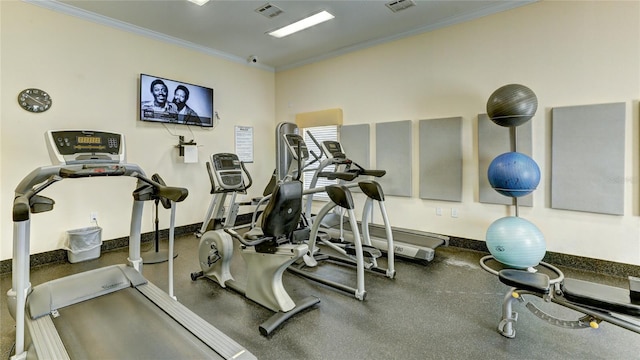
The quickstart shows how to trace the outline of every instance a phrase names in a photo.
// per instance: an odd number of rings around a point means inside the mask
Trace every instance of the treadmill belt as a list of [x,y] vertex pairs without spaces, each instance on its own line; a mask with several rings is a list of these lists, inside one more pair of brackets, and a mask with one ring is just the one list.
[[69,354],[72,359],[220,359],[219,355],[169,316],[135,289],[129,288],[59,309],[60,316],[52,320]]

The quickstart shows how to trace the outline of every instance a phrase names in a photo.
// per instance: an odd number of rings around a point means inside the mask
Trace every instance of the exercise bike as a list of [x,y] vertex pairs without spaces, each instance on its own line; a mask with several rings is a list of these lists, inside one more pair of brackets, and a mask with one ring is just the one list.
[[[539,265],[558,275],[553,279],[545,273],[514,269],[506,269],[496,270],[489,268],[485,263],[493,257],[487,256],[480,261],[481,266],[486,270],[498,276],[500,281],[511,288],[504,298],[502,309],[502,318],[498,326],[499,333],[508,338],[515,338],[515,324],[518,319],[518,313],[513,310],[513,304],[517,302],[523,303],[537,317],[551,324],[568,329],[598,328],[600,323],[604,321],[640,334],[640,278],[629,276],[629,289],[625,289],[571,278],[565,278],[561,270],[552,265],[543,262]],[[554,303],[573,310],[582,314],[577,320],[568,320],[560,319],[543,311],[533,303],[526,300],[526,295],[532,295],[541,298],[546,302]]]
[[[211,186],[210,194],[213,195],[201,227],[195,234],[199,239],[205,232],[212,230],[216,230],[228,227],[234,227],[235,223],[240,207],[244,205],[254,205],[254,202],[236,202],[237,194],[246,194],[248,189],[252,184],[252,179],[244,167],[243,163],[239,161],[237,155],[228,153],[220,153],[210,155],[210,161],[206,163],[207,170]],[[246,172],[249,183],[245,184],[242,177],[242,171]],[[227,197],[230,196],[230,198],[227,206]]]
[[[242,236],[232,229],[229,221],[214,221],[214,224],[224,224],[219,228],[205,231],[201,236],[199,247],[199,261],[202,271],[192,273],[190,278],[194,281],[203,276],[216,282],[223,287],[228,287],[276,313],[270,318],[259,326],[260,333],[265,336],[269,335],[291,317],[319,303],[319,299],[311,296],[301,300],[297,305],[289,296],[282,283],[282,275],[286,268],[308,252],[308,246],[304,244],[294,244],[290,242],[291,235],[298,225],[302,208],[302,183],[297,180],[276,184],[262,215],[261,227],[255,226]],[[225,203],[216,201],[230,193],[245,192],[252,184],[251,176],[235,154],[212,154],[211,159],[212,166],[208,167],[211,181],[216,180],[219,186],[212,184],[215,189],[213,203]],[[241,254],[247,265],[247,285],[242,285],[235,281],[230,270],[234,245],[232,238],[237,239],[241,244],[240,248]],[[243,183],[245,175],[249,184]],[[233,202],[229,208],[234,209]]]

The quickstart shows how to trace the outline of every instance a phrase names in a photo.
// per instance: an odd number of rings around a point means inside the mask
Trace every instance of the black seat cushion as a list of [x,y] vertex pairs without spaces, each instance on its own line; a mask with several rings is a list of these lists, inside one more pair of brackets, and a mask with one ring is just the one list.
[[574,279],[565,279],[561,288],[564,296],[567,300],[587,306],[603,310],[627,315],[640,316],[640,305],[631,303],[629,290],[621,288],[600,284]]
[[550,290],[550,279],[546,274],[538,273],[532,273],[524,270],[506,269],[502,269],[498,274],[500,281],[505,284],[519,289],[531,291],[544,294],[548,294]]

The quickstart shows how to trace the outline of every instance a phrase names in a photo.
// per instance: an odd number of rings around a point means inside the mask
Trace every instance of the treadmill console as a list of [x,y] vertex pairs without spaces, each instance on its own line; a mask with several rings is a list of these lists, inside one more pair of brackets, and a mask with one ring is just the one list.
[[124,135],[116,133],[86,130],[48,130],[45,135],[47,146],[53,165],[60,165],[85,164],[117,164],[126,162],[124,147]]
[[322,144],[323,149],[329,158],[343,159],[346,157],[340,143],[337,141],[333,141],[329,140],[327,141],[323,141]]
[[298,147],[302,156],[302,160],[305,161],[309,158],[309,154],[308,149],[302,135],[289,133],[288,134],[284,134],[285,142],[294,160],[298,161]]
[[244,186],[242,172],[239,158],[236,154],[228,153],[211,154],[211,163],[213,168],[213,172],[218,183],[224,190],[231,190],[240,188]]

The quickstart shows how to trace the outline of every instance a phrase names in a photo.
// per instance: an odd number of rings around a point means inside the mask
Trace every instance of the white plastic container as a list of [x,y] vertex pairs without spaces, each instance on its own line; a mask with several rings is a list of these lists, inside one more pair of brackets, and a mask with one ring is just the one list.
[[97,226],[67,231],[68,243],[67,252],[69,263],[75,263],[95,259],[100,256],[102,243],[101,236],[101,228]]

